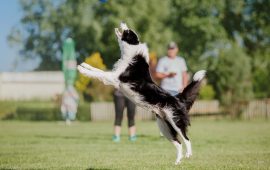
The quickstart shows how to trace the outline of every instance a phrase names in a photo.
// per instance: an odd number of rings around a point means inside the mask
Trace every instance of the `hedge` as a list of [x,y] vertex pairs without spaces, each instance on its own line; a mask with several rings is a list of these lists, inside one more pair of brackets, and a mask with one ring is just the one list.
[[[14,119],[19,120],[40,121],[55,121],[62,120],[61,112],[60,110],[60,106],[57,105],[51,102],[33,101],[35,102],[15,102],[17,101],[11,102],[11,101],[7,103],[11,103],[12,103],[13,107],[10,107],[10,104],[8,104],[9,108],[7,109],[6,109],[5,113],[2,113],[1,118],[3,120],[12,120]],[[84,121],[89,121],[91,120],[90,113],[90,104],[88,103],[81,103],[78,107],[77,120]],[[5,105],[1,104],[0,105],[4,108],[0,108],[4,110],[7,102],[5,101]],[[4,101],[0,101],[0,103],[3,102]]]

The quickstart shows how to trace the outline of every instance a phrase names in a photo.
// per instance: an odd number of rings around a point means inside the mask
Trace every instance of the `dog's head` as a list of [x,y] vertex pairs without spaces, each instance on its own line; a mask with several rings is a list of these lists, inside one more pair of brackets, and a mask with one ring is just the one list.
[[127,43],[131,45],[138,45],[139,43],[139,39],[137,35],[134,30],[129,29],[125,23],[121,21],[120,28],[121,29],[115,28],[115,33],[118,39]]

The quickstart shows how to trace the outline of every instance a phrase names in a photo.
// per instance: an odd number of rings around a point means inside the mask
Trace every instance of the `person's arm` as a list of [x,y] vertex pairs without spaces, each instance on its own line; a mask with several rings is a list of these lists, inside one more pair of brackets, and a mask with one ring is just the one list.
[[182,89],[180,89],[180,92],[182,92],[184,88],[188,85],[188,80],[189,82],[188,77],[189,79],[187,71],[187,66],[185,61],[183,58],[182,63]]
[[159,79],[163,79],[169,77],[173,77],[177,74],[173,73],[166,73],[156,72],[155,74],[155,78]]
[[185,88],[188,84],[188,76],[187,71],[183,71],[182,73],[183,83],[183,88]]

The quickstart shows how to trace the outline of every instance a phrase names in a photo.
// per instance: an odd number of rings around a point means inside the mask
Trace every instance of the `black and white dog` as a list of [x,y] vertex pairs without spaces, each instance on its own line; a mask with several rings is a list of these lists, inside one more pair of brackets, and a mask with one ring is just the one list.
[[148,61],[149,63],[149,55],[147,45],[144,43],[140,43],[138,36],[133,30],[129,29],[125,23],[120,23],[120,29],[115,28],[115,33],[117,37],[121,51],[121,57],[117,62],[111,72],[105,72],[99,69],[93,67],[85,63],[80,64],[78,67],[79,72],[89,77],[96,78],[103,82],[104,84],[111,85],[118,89],[136,104],[153,112],[156,114],[157,122],[160,130],[167,139],[173,143],[177,150],[177,156],[175,164],[179,164],[183,157],[182,150],[182,145],[179,139],[182,139],[186,147],[186,152],[185,156],[188,158],[192,155],[191,143],[187,135],[187,127],[190,123],[188,112],[193,104],[198,94],[201,82],[204,77],[206,72],[203,70],[196,72],[191,83],[182,92],[175,96],[171,95],[153,82],[150,75]]

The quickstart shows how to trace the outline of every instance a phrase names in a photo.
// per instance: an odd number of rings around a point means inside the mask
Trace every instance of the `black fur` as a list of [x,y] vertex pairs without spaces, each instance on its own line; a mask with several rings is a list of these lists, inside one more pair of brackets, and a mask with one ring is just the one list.
[[[145,102],[152,105],[156,105],[162,108],[165,107],[169,107],[173,108],[173,119],[175,123],[181,130],[185,138],[188,139],[186,135],[187,127],[190,123],[187,106],[186,107],[186,102],[185,98],[179,99],[179,98],[172,96],[167,92],[154,83],[150,75],[149,66],[142,55],[138,54],[133,59],[133,61],[119,77],[119,80],[123,83],[127,83],[132,86],[130,88],[139,94],[144,97]],[[181,94],[178,95],[181,96]]]
[[123,32],[121,40],[127,42],[129,44],[133,45],[137,45],[139,44],[139,40],[137,34],[133,31],[129,29],[127,30],[126,30]]
[[[186,134],[188,125],[190,125],[190,121],[188,113],[194,102],[197,96],[201,82],[202,76],[204,76],[205,72],[198,72],[198,76],[194,77],[200,81],[193,81],[180,93],[175,96],[171,95],[153,82],[149,71],[148,56],[144,56],[148,50],[145,44],[140,44],[139,39],[136,33],[128,28],[122,22],[121,26],[122,30],[125,29],[122,34],[116,27],[115,32],[118,39],[121,50],[127,50],[134,47],[126,56],[126,51],[122,51],[124,56],[121,56],[124,61],[130,64],[126,67],[125,63],[124,64],[125,70],[121,67],[116,67],[116,71],[108,72],[104,72],[101,70],[93,69],[85,64],[81,64],[78,68],[80,72],[90,77],[95,77],[101,80],[106,84],[110,84],[120,89],[123,93],[137,104],[141,105],[143,107],[147,108],[156,113],[158,126],[159,126],[161,131],[167,139],[174,143],[177,149],[177,157],[176,164],[180,162],[181,146],[174,142],[180,143],[177,137],[179,135],[184,137],[184,142],[187,148],[187,152],[186,156],[188,157],[192,155],[191,146],[189,139]],[[95,74],[95,72],[99,72],[99,74]],[[132,61],[128,60],[132,58]]]
[[189,111],[194,102],[198,95],[200,86],[201,83],[197,81],[193,81],[182,91],[184,92],[180,93],[176,96],[181,102],[185,103],[185,104],[187,111]]
[[173,138],[172,140],[177,141],[180,145],[181,143],[181,141],[177,138],[177,134],[178,135],[176,131],[168,121],[163,119],[157,114],[156,113],[156,118],[162,120],[160,121],[164,121],[168,127],[169,128],[169,132]]
[[[132,88],[130,89],[134,91],[142,96],[144,101],[151,105],[155,105],[162,108],[167,107],[172,108],[173,114],[173,120],[176,126],[180,128],[184,137],[189,140],[186,134],[187,130],[187,126],[190,125],[190,121],[188,113],[195,100],[198,95],[200,85],[202,81],[192,81],[182,92],[175,96],[170,95],[169,93],[154,83],[150,75],[149,66],[142,54],[138,54],[132,58],[133,60],[122,74],[120,74],[119,79],[122,83],[127,83]],[[129,29],[123,32],[121,41],[122,40],[132,45],[139,45],[139,39],[136,33]],[[167,125],[171,128],[170,132],[174,137],[176,132],[171,125]],[[166,124],[171,124],[165,118]]]

